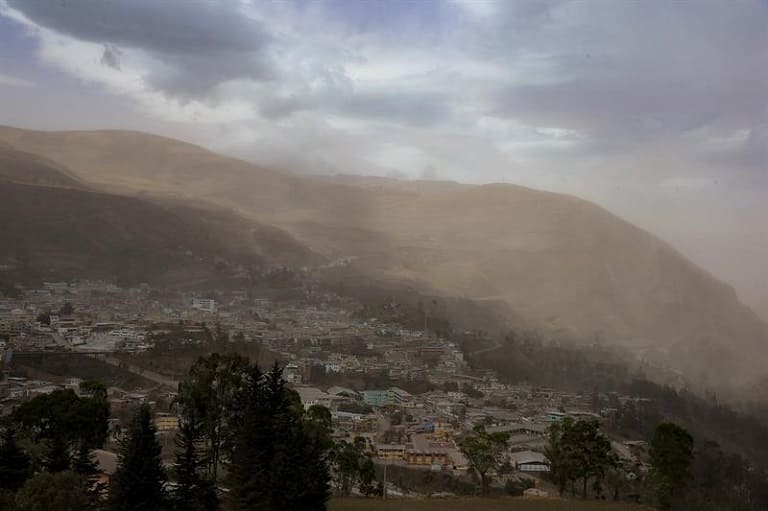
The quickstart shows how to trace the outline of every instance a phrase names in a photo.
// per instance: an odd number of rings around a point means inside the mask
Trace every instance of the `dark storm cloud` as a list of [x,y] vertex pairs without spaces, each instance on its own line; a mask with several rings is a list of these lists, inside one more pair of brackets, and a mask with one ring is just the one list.
[[9,0],[8,4],[37,24],[78,39],[107,45],[103,62],[113,68],[117,62],[115,49],[121,47],[141,49],[163,62],[168,68],[148,77],[151,84],[169,94],[200,95],[223,81],[239,78],[265,79],[271,77],[272,68],[265,51],[270,37],[260,24],[242,14],[237,1],[135,0],[128,1],[108,0],[95,1],[83,0],[69,0],[52,2],[17,0]]
[[[232,0],[66,0],[54,2],[6,0],[34,23],[75,38],[104,45],[101,63],[113,69],[129,69],[131,49],[141,49],[161,63],[140,70],[142,84],[174,98],[204,99],[213,106],[229,98],[248,103],[265,119],[279,122],[299,113],[349,118],[361,126],[367,121],[411,128],[439,128],[471,132],[478,118],[495,120],[494,143],[512,145],[553,161],[578,153],[602,157],[681,136],[694,156],[756,166],[766,163],[765,132],[768,118],[768,3],[749,0],[729,3],[708,0],[657,4],[605,1],[580,2],[523,0],[497,3],[460,0],[453,2],[349,2],[334,0],[288,4],[257,4],[260,22],[243,15],[243,2]],[[570,145],[536,144],[541,128],[574,131]],[[270,83],[242,84],[216,89],[219,85],[241,79]],[[531,136],[520,145],[506,137]],[[525,126],[525,130],[507,131],[504,124]],[[716,140],[730,138],[738,141],[726,147]]]
[[[580,131],[596,153],[682,135],[701,129],[726,135],[729,130],[748,129],[753,133],[734,161],[757,161],[768,164],[760,144],[755,142],[768,117],[768,4],[751,2],[726,3],[705,1],[694,4],[683,2],[656,4],[651,10],[646,3],[630,2],[545,4],[530,26],[508,31],[498,30],[487,50],[513,63],[527,55],[547,69],[549,78],[535,83],[510,82],[495,88],[489,95],[488,115],[517,119],[528,124],[561,127]],[[502,10],[496,23],[499,28],[519,23],[519,15]]]
[[[0,86],[5,103],[0,112],[6,123],[53,128],[131,127],[188,139],[271,166],[313,171],[432,177],[474,182],[512,181],[529,186],[583,195],[673,240],[695,257],[705,253],[700,240],[709,239],[724,257],[701,261],[767,304],[764,264],[768,250],[758,233],[765,231],[768,182],[768,0],[650,2],[605,0],[572,1],[486,0],[297,0],[293,2],[259,2],[251,0],[0,0]],[[750,263],[724,250],[746,248],[755,252]],[[76,44],[59,33],[91,44]]]
[[206,53],[222,51],[246,52],[258,50],[263,46],[265,37],[259,25],[241,15],[237,10],[238,2],[225,0],[216,1],[176,0],[65,0],[52,2],[21,0],[9,0],[9,5],[23,13],[33,21],[62,33],[84,40],[117,44],[170,53]]

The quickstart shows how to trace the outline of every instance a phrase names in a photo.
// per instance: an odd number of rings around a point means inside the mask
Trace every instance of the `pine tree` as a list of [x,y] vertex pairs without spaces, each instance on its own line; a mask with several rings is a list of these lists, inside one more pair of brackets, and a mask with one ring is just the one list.
[[2,444],[0,444],[0,488],[15,491],[23,485],[29,475],[30,459],[18,446],[15,439],[15,430],[9,429],[5,432]]
[[106,490],[106,485],[97,479],[98,467],[91,450],[86,443],[81,442],[75,454],[72,458],[72,464],[71,471],[82,479],[88,494],[95,505],[100,501]]
[[310,433],[303,423],[303,408],[295,405],[291,394],[285,386],[280,368],[276,365],[264,376],[256,367],[250,376],[243,419],[243,426],[237,438],[230,471],[232,475],[231,482],[237,509],[254,509],[274,511],[289,509],[299,511],[324,511],[329,493],[329,477],[324,444],[318,436]]
[[690,477],[690,469],[693,459],[693,452],[694,440],[690,433],[682,427],[670,422],[657,424],[651,443],[650,454],[651,470],[648,480],[649,486],[655,495],[661,509],[669,509],[672,505],[673,499],[682,491]]
[[81,443],[75,455],[72,460],[72,471],[83,476],[87,479],[89,479],[97,473],[98,469],[95,462],[92,457],[92,452],[85,443]]
[[118,459],[118,468],[113,476],[109,498],[109,511],[155,511],[165,509],[167,502],[165,491],[166,476],[160,460],[161,448],[156,438],[156,431],[148,404],[143,404],[136,413],[121,444]]
[[58,435],[49,440],[50,444],[44,460],[45,466],[49,472],[53,473],[65,471],[70,468],[70,451],[68,443],[60,436]]
[[269,481],[270,475],[268,461],[272,456],[274,446],[269,439],[268,425],[269,421],[264,389],[264,376],[258,367],[253,367],[249,373],[243,394],[242,419],[239,429],[235,435],[235,441],[230,468],[230,485],[233,493],[235,509],[269,509]]
[[179,431],[176,437],[176,459],[174,467],[174,474],[176,478],[176,486],[173,496],[174,507],[180,511],[213,511],[219,508],[215,485],[208,477],[206,471],[205,449],[201,424],[193,415],[182,420]]

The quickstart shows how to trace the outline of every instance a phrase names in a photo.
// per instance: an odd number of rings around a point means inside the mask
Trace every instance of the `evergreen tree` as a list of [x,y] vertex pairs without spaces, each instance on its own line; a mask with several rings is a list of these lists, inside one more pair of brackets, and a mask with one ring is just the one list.
[[651,471],[649,479],[649,485],[655,496],[661,509],[670,509],[673,499],[685,486],[690,476],[690,467],[693,460],[693,438],[687,430],[673,423],[666,422],[658,425],[652,439],[650,451]]
[[90,478],[96,474],[98,470],[95,462],[92,457],[92,452],[85,443],[81,443],[72,460],[72,471],[85,477]]
[[296,406],[292,394],[285,386],[281,370],[276,364],[266,376],[254,367],[248,379],[242,426],[237,436],[230,471],[232,475],[231,484],[237,509],[256,509],[274,511],[289,509],[299,511],[324,511],[329,494],[329,476],[327,467],[325,442],[313,427],[307,428],[304,423],[303,410]]
[[[329,477],[322,446],[317,438],[307,432],[302,416],[304,408],[295,405],[295,393],[286,388],[281,369],[276,363],[265,379],[265,388],[271,421],[272,442],[277,446],[271,461],[272,482],[270,490],[273,510],[292,509],[308,511],[320,511],[326,509],[326,501],[329,496]],[[302,466],[301,470],[295,469]]]
[[52,473],[60,472],[68,470],[71,462],[70,455],[69,445],[61,436],[57,435],[49,440],[49,447],[44,459],[44,464],[48,471]]
[[71,470],[85,481],[89,494],[94,502],[100,500],[106,489],[106,485],[98,480],[98,467],[96,462],[93,457],[91,449],[83,441],[79,446],[71,462]]
[[30,459],[17,445],[15,437],[15,431],[9,428],[4,432],[2,444],[0,444],[0,488],[15,491],[22,486],[29,475]]
[[209,478],[206,471],[205,449],[201,423],[193,415],[182,420],[176,438],[176,459],[174,467],[174,474],[176,478],[176,487],[173,494],[174,507],[180,511],[212,511],[218,509],[218,499],[214,483]]
[[252,367],[245,381],[242,408],[242,421],[236,435],[230,469],[230,483],[236,509],[268,509],[270,476],[268,462],[272,455],[274,447],[269,438],[267,408],[264,391],[264,376],[258,367]]
[[124,438],[122,439],[118,456],[118,468],[113,477],[109,497],[109,510],[114,511],[154,511],[165,509],[167,502],[165,491],[166,476],[160,460],[161,448],[156,438],[156,431],[148,404],[142,404],[133,419]]

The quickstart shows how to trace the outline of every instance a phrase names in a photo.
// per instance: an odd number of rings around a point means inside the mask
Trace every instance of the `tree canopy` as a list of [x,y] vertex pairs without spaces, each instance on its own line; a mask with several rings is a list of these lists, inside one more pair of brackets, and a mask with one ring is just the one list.
[[550,434],[548,443],[545,453],[550,463],[550,470],[561,494],[565,491],[568,483],[574,484],[576,480],[581,480],[582,486],[582,497],[587,498],[588,482],[592,480],[595,493],[600,495],[602,482],[605,478],[607,469],[617,464],[609,440],[600,429],[598,422],[593,420],[581,420],[575,421],[569,417],[564,420],[553,424],[550,428]]
[[72,389],[56,390],[48,394],[38,396],[20,405],[13,414],[13,422],[35,442],[42,442],[47,445],[45,456],[48,469],[54,471],[66,470],[72,465],[73,453],[88,454],[91,449],[100,448],[105,442],[108,432],[109,405],[106,399],[106,392],[100,384],[92,383],[90,388],[94,393],[89,397],[79,397]]
[[69,471],[54,473],[42,472],[27,481],[15,496],[15,511],[87,511],[95,508],[94,503],[87,490],[87,481],[81,476]]
[[485,496],[490,482],[490,472],[499,468],[504,461],[508,449],[509,434],[500,432],[490,433],[482,426],[476,426],[471,434],[461,440],[460,445],[461,450],[468,460],[471,468],[479,478],[480,484],[480,493]]
[[205,437],[203,433],[202,423],[195,415],[188,415],[180,420],[180,426],[175,439],[176,445],[175,461],[173,473],[176,479],[176,485],[172,496],[175,509],[193,511],[212,511],[218,508],[218,499],[215,484],[206,470],[207,465],[206,458]]
[[181,409],[181,414],[186,417],[194,417],[199,426],[199,433],[205,438],[207,470],[210,478],[216,482],[223,451],[231,449],[234,431],[241,408],[238,403],[250,370],[250,364],[247,358],[236,354],[221,354],[215,353],[205,357],[200,357],[190,369],[187,378],[180,383],[177,401]]
[[282,370],[276,364],[266,375],[255,366],[250,369],[241,400],[243,419],[241,425],[235,432],[235,446],[230,467],[231,477],[230,481],[237,509],[261,509],[275,511],[289,509],[312,511],[324,511],[329,493],[329,477],[326,456],[325,442],[309,432],[304,422],[303,409],[295,406],[282,377]]
[[15,491],[22,486],[29,475],[30,467],[30,460],[26,453],[20,449],[16,442],[16,434],[14,428],[9,428],[3,433],[2,442],[0,445],[0,488],[12,491]]
[[167,503],[165,492],[166,475],[160,460],[161,448],[156,438],[156,431],[148,404],[142,404],[134,416],[124,437],[121,441],[118,456],[118,467],[112,478],[109,496],[109,511],[158,511],[164,509]]
[[687,430],[671,422],[665,422],[658,425],[653,436],[650,451],[651,472],[649,479],[649,485],[655,495],[659,505],[663,509],[669,509],[672,503],[672,499],[683,490],[690,476],[690,469],[693,459],[693,438]]

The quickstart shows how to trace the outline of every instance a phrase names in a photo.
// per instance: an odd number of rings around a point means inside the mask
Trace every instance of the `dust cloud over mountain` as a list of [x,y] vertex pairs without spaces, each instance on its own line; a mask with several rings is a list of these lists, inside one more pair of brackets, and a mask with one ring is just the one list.
[[20,282],[43,279],[100,278],[128,283],[154,282],[158,284],[203,281],[223,278],[216,270],[216,262],[226,261],[231,264],[260,265],[279,261],[284,264],[308,264],[319,259],[283,231],[256,223],[221,208],[203,207],[168,199],[154,200],[98,191],[70,173],[66,168],[52,161],[0,144],[0,260],[14,265],[15,271],[2,277],[16,279]]
[[353,267],[375,280],[395,282],[448,297],[460,297],[507,308],[510,318],[524,318],[528,324],[557,339],[625,346],[651,363],[667,364],[693,380],[711,385],[746,385],[763,373],[768,353],[768,332],[764,323],[738,299],[733,289],[695,265],[658,238],[579,198],[505,184],[473,185],[428,181],[420,182],[346,176],[332,178],[303,176],[263,168],[179,141],[136,132],[110,131],[44,132],[2,128],[0,141],[18,150],[55,163],[89,186],[114,193],[186,201],[201,206],[231,209],[246,220],[274,228],[296,240],[309,253],[319,254],[327,260],[350,257]]

